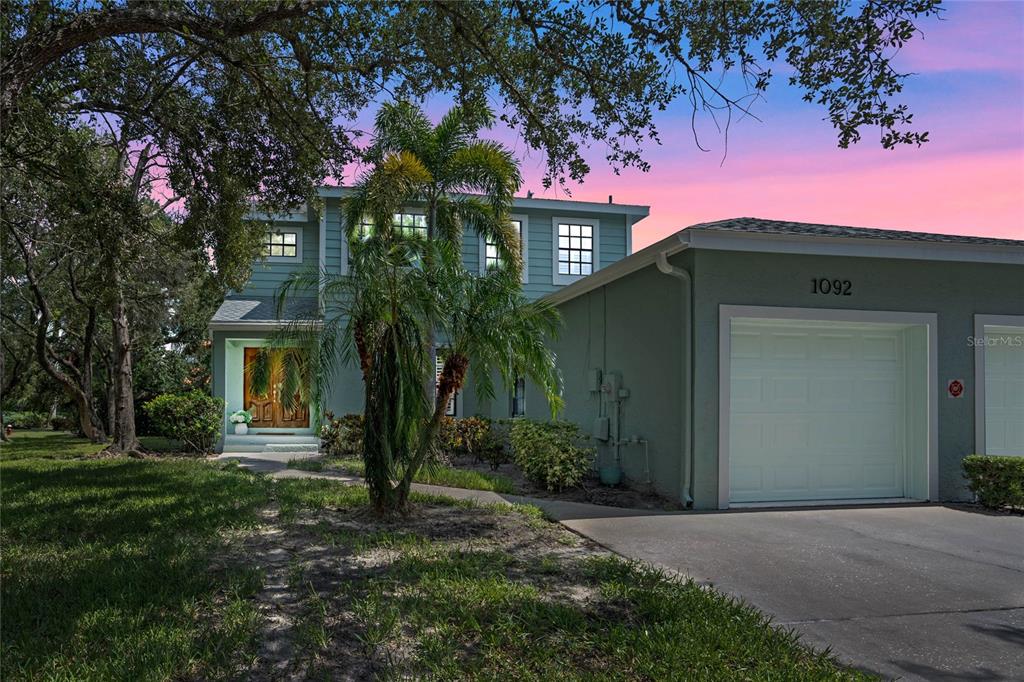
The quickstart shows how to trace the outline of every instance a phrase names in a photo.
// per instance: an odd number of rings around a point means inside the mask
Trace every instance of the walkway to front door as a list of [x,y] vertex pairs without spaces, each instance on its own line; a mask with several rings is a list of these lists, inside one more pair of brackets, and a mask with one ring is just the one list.
[[294,409],[288,409],[284,406],[281,393],[282,379],[280,375],[280,367],[273,367],[268,389],[265,395],[254,395],[251,390],[250,369],[260,349],[247,346],[244,350],[244,389],[245,407],[252,415],[251,428],[306,428],[310,425],[308,405],[303,405],[296,399]]

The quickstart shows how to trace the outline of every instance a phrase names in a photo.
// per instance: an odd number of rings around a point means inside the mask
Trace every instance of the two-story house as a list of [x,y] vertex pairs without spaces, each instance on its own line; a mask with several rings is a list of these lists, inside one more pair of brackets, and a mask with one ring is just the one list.
[[[335,275],[346,275],[349,258],[341,217],[340,199],[350,190],[343,187],[322,187],[320,193],[322,211],[310,205],[287,215],[275,216],[266,237],[264,260],[254,265],[253,274],[243,290],[230,293],[209,324],[213,343],[213,394],[225,400],[224,450],[240,452],[279,448],[285,450],[316,448],[315,426],[318,412],[357,413],[363,410],[363,387],[358,367],[343,367],[330,383],[333,388],[324,404],[288,411],[273,391],[267,396],[253,396],[249,390],[246,366],[271,335],[296,315],[317,309],[317,300],[290,299],[288,308],[278,320],[274,296],[279,287],[293,272],[313,268]],[[590,202],[528,198],[515,198],[511,216],[522,237],[524,260],[521,288],[530,299],[540,298],[627,257],[632,251],[632,227],[649,214],[647,206]],[[523,381],[498,393],[503,397],[488,401],[478,398],[470,385],[455,399],[450,411],[456,416],[485,415],[496,419],[525,414],[529,390]],[[463,243],[464,266],[472,272],[482,272],[497,255],[476,232],[467,231]],[[247,435],[234,435],[227,416],[239,409],[249,409],[255,417]],[[426,230],[424,210],[413,205],[394,217],[397,224]]]

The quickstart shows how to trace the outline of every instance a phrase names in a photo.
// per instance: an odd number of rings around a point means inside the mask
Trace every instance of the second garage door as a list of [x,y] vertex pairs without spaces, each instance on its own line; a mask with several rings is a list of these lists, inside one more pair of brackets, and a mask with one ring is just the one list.
[[907,343],[902,330],[894,325],[797,320],[733,319],[730,328],[729,496],[733,503],[897,498],[906,496],[908,421]]

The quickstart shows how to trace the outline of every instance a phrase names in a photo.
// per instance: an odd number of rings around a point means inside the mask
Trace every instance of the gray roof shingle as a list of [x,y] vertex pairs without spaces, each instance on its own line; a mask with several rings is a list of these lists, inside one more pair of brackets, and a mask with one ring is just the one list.
[[211,322],[215,323],[236,322],[261,322],[283,320],[310,319],[316,313],[316,299],[300,299],[294,298],[287,300],[282,316],[278,317],[276,303],[272,297],[226,298],[212,318]]
[[1024,241],[1020,240],[993,238],[976,236],[956,235],[844,226],[795,222],[746,217],[741,217],[693,225],[686,229],[785,235],[875,239],[895,241],[909,241],[998,246],[1024,246]]

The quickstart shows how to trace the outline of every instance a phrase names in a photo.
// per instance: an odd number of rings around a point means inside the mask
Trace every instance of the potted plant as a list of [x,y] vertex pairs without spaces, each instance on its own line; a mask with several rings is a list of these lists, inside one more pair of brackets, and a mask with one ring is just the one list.
[[245,435],[248,430],[248,424],[252,422],[252,417],[251,413],[245,410],[238,410],[230,415],[229,420],[231,423],[235,424],[234,429],[235,434],[240,435]]

